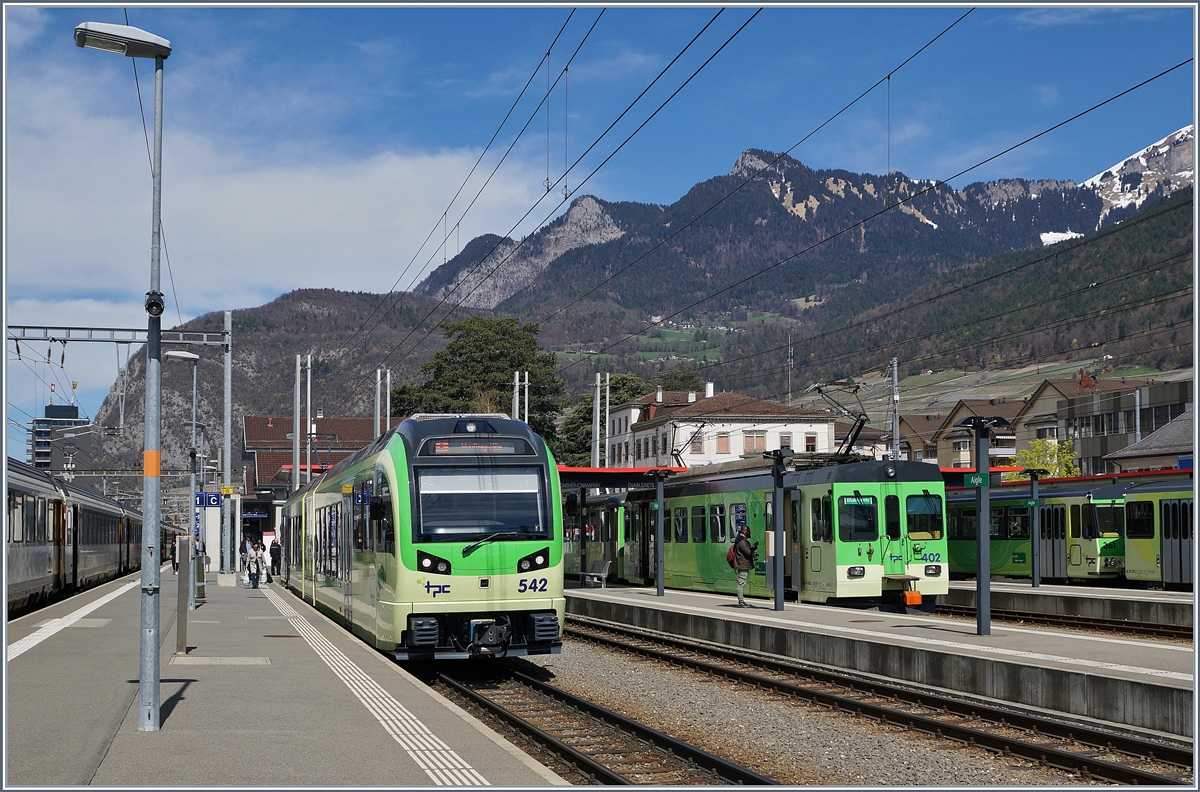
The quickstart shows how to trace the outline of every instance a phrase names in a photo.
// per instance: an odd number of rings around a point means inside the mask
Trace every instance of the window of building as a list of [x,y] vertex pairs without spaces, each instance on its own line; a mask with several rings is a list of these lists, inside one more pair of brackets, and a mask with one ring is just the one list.
[[805,438],[805,453],[815,453],[817,450],[817,437],[815,433],[806,433]]
[[792,435],[788,432],[780,432],[780,442],[779,446],[781,450],[786,449],[792,449]]
[[730,454],[730,441],[728,433],[718,433],[716,440],[717,449],[716,450],[718,454]]
[[703,435],[701,431],[697,430],[695,434],[691,437],[690,451],[692,454],[701,455],[703,454]]
[[667,439],[667,434],[664,432],[661,436],[661,447],[664,455],[668,454],[670,450]]
[[692,543],[703,543],[706,539],[706,511],[705,506],[692,506],[691,515]]
[[765,432],[751,431],[743,432],[744,440],[744,453],[748,454],[765,451]]
[[970,440],[955,440],[952,447],[954,451],[970,451],[971,447],[971,443]]
[[623,442],[623,457],[625,462],[630,462],[630,445],[628,441]]
[[652,445],[653,456],[658,458],[659,454],[659,442],[657,434],[653,436]]
[[635,442],[635,460],[642,460],[642,443],[640,439],[636,439]]
[[1057,426],[1049,426],[1047,427],[1040,427],[1036,429],[1036,435],[1037,439],[1057,439]]

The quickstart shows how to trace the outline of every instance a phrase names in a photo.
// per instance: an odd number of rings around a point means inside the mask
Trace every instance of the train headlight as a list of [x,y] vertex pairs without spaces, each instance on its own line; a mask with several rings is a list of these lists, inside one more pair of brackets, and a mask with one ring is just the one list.
[[925,565],[924,572],[925,576],[929,577],[933,577],[940,576],[941,572],[941,565]]
[[853,578],[860,578],[865,576],[865,566],[850,566],[847,570],[848,577]]
[[417,563],[419,571],[430,573],[448,575],[452,573],[452,568],[450,562],[446,560],[418,550],[417,557]]
[[519,559],[517,563],[517,571],[523,573],[546,568],[549,566],[549,548],[544,548]]

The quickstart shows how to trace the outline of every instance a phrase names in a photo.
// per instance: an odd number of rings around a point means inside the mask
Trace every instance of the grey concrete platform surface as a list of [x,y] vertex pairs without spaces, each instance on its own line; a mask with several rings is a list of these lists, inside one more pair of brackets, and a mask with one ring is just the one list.
[[187,615],[187,655],[176,655],[176,579],[167,566],[162,577],[160,731],[137,731],[140,589],[137,575],[113,582],[8,623],[6,688],[7,786],[280,786],[284,787],[488,785],[529,787],[567,783],[444,698],[275,584],[254,589],[217,586],[210,573],[205,603]]
[[[1193,609],[1194,595],[1190,592],[1160,591],[1142,589],[1071,585],[1041,585],[1034,589],[1029,581],[993,580],[990,588],[992,609],[1042,614],[1080,616],[1090,618],[1123,620],[1151,624],[1193,627]],[[974,580],[951,581],[949,593],[942,600],[949,604],[974,607],[976,599],[976,584]]]
[[775,612],[772,600],[751,600],[752,608],[738,610],[733,596],[669,590],[660,598],[652,588],[615,587],[567,589],[567,613],[598,618],[859,672],[1177,736],[1192,736],[1195,652],[1190,644],[1108,636],[1033,627],[1012,627],[993,622],[990,636],[977,636],[974,622],[927,615],[909,615],[792,603]]

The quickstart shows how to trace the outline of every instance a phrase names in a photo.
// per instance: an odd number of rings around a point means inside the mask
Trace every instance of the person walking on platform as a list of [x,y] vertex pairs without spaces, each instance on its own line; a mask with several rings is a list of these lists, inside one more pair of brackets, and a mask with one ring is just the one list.
[[744,596],[744,588],[747,582],[750,570],[754,567],[754,550],[749,541],[750,532],[748,526],[741,526],[738,536],[734,546],[734,568],[736,573],[737,587],[737,607],[741,608],[750,607],[746,602]]
[[265,562],[264,556],[259,545],[255,543],[247,557],[247,570],[249,575],[251,588],[257,589],[259,586],[259,581]]
[[271,543],[269,552],[271,561],[271,575],[276,576],[280,575],[281,547],[279,541],[277,540]]

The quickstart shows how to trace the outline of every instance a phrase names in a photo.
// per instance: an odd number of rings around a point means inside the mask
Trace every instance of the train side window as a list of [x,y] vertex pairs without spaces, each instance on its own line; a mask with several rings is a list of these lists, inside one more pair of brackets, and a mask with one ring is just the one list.
[[727,541],[726,513],[724,504],[714,504],[709,507],[710,538],[713,543],[723,543]]
[[837,515],[839,541],[846,542],[876,541],[879,537],[878,524],[878,508],[877,499],[871,495],[856,494],[855,496],[841,496],[838,500],[838,511]]
[[989,524],[989,536],[992,540],[1005,538],[1003,532],[1003,523],[1004,507],[990,507]]
[[906,499],[906,511],[908,535],[911,540],[937,540],[943,537],[943,527],[942,500],[940,496],[926,492],[921,495],[909,495]]
[[975,509],[956,509],[954,513],[956,517],[952,530],[953,530],[952,537],[959,540],[975,540],[977,537],[977,514]]
[[1030,538],[1031,523],[1030,510],[1026,507],[1009,507],[1007,514],[1007,534],[1009,539],[1026,539]]
[[1081,514],[1081,510],[1080,505],[1076,504],[1070,506],[1070,534],[1071,538],[1080,538]]
[[24,522],[24,507],[25,501],[24,496],[18,493],[10,493],[10,518],[8,530],[10,540],[15,543],[19,543],[23,542]]
[[692,543],[701,543],[705,542],[706,536],[705,526],[706,520],[706,510],[704,506],[692,506],[691,520],[692,532]]
[[47,504],[45,498],[37,498],[36,541],[43,544],[46,540]]
[[773,504],[772,493],[765,493],[764,504],[764,535],[774,531]]
[[901,538],[901,532],[899,502],[898,496],[894,495],[889,495],[885,497],[885,532],[889,540],[897,540]]
[[795,492],[792,501],[792,513],[791,540],[795,545],[801,541],[802,531],[802,516],[804,512],[802,505],[802,501],[799,492]]
[[378,500],[379,518],[375,523],[375,552],[395,554],[395,538],[394,527],[392,523],[392,506],[390,494],[390,488],[386,477],[382,471],[377,471],[375,485],[376,499]]
[[635,512],[636,507],[630,505],[622,510],[623,518],[622,522],[623,538],[623,543],[629,543],[631,536],[631,528],[632,516]]
[[824,540],[824,524],[821,518],[821,500],[814,498],[811,502],[811,519],[810,523],[811,531],[811,540],[815,542]]
[[25,499],[24,542],[31,543],[36,541],[36,506],[37,500],[35,496],[26,494]]
[[674,541],[685,544],[688,540],[687,523],[687,509],[682,507],[674,509],[674,519],[673,523],[674,535]]

